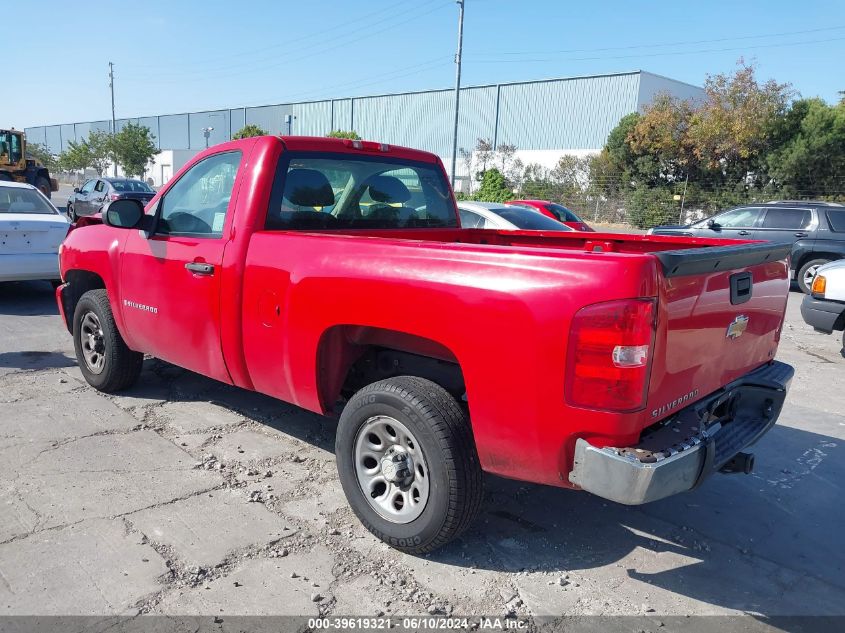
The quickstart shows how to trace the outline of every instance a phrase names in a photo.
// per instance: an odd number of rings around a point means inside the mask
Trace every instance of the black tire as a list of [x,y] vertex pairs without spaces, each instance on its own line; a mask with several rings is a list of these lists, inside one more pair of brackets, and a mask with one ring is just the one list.
[[77,222],[78,218],[75,213],[71,204],[69,202],[66,206],[67,212],[67,214],[69,218],[73,223]]
[[[73,319],[73,336],[76,355],[83,376],[90,385],[100,391],[111,393],[127,388],[136,382],[142,369],[143,354],[131,350],[127,347],[116,326],[106,290],[98,289],[88,291],[80,298],[75,309]],[[103,357],[99,372],[86,358],[83,346],[83,322],[90,313],[94,315],[99,326],[101,347],[97,358]]]
[[[483,478],[470,425],[464,411],[455,399],[439,385],[428,380],[410,376],[400,376],[373,383],[359,390],[346,405],[340,418],[336,440],[336,458],[340,481],[351,508],[366,528],[384,542],[401,551],[412,554],[423,554],[441,547],[459,535],[472,523],[480,508],[483,496]],[[399,523],[386,519],[375,510],[363,490],[356,471],[355,444],[359,432],[364,424],[378,416],[393,418],[411,431],[428,467],[428,498],[419,516],[407,523]]]
[[46,178],[42,176],[38,176],[35,181],[35,186],[49,199],[51,198],[52,190],[50,181]]
[[823,259],[814,259],[806,262],[799,270],[796,276],[796,280],[800,289],[806,294],[810,294],[811,292],[810,284],[806,282],[805,278],[810,270],[830,262],[831,260],[827,259]]

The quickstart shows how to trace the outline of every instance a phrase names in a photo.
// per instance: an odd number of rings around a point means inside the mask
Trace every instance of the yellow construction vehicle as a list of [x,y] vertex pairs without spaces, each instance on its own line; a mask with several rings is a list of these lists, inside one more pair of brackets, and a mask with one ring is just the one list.
[[51,177],[47,168],[33,157],[27,156],[25,134],[21,131],[13,128],[9,130],[0,129],[0,181],[12,181],[29,183],[35,186],[46,196],[50,199],[52,191],[58,191],[58,183],[56,179]]

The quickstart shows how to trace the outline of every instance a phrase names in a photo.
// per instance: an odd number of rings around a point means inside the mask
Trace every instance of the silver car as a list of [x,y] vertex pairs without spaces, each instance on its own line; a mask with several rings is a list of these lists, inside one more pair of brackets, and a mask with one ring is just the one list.
[[560,222],[552,219],[533,209],[501,203],[494,203],[475,201],[461,201],[457,204],[462,228],[477,228],[507,230],[573,231],[573,229]]

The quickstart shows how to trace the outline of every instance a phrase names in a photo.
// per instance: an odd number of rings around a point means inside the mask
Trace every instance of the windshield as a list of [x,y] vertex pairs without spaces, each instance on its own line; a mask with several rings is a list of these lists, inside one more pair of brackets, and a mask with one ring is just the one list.
[[529,230],[558,231],[572,231],[571,228],[535,210],[530,210],[523,207],[510,206],[508,207],[494,208],[488,209],[511,223],[520,229]]
[[547,205],[547,208],[557,215],[562,222],[582,222],[581,218],[571,210],[559,204],[552,203],[552,204]]
[[36,190],[25,188],[3,186],[0,183],[0,213],[43,214],[56,214],[57,212]]
[[457,227],[457,217],[449,188],[442,170],[437,165],[378,156],[365,156],[310,152],[291,155],[290,159],[281,161],[276,176],[266,223],[266,229],[285,230],[430,228]]
[[119,192],[132,192],[153,193],[153,191],[147,184],[142,181],[136,180],[111,180],[111,184],[114,189]]

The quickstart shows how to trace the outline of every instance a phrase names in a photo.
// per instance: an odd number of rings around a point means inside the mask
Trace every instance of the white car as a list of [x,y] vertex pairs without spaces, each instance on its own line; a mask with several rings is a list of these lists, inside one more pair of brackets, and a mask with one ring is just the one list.
[[23,183],[0,181],[0,282],[30,280],[41,280],[56,281],[60,280],[58,257],[58,250],[69,229],[70,222],[36,187]]
[[573,229],[560,222],[546,216],[536,210],[525,207],[505,204],[474,201],[461,201],[457,204],[462,228],[477,228],[507,230],[572,231]]
[[[802,319],[818,331],[829,334],[834,331],[845,330],[845,260],[838,260],[819,267],[811,285],[811,294],[805,296],[801,306]],[[843,337],[843,355],[845,355],[845,331]]]

